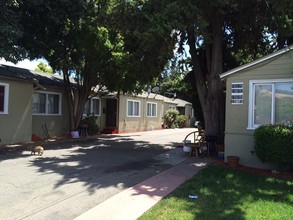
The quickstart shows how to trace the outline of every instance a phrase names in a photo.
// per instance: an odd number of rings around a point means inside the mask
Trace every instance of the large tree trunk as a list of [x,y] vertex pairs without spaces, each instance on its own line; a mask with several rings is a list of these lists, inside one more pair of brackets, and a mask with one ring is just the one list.
[[83,114],[84,108],[89,96],[91,88],[91,86],[87,84],[91,81],[85,81],[84,80],[83,85],[75,85],[73,86],[70,81],[70,76],[69,78],[68,70],[64,69],[63,70],[65,86],[65,94],[67,95],[69,114],[69,129],[70,131],[77,130],[80,124]]
[[224,109],[224,103],[223,84],[219,77],[222,72],[222,64],[223,60],[222,55],[222,39],[223,41],[222,24],[223,20],[220,14],[211,22],[212,38],[212,42],[208,44],[205,44],[205,48],[206,60],[207,66],[206,71],[202,68],[196,47],[196,37],[193,25],[187,30],[188,38],[188,43],[190,48],[190,52],[196,81],[196,86],[202,107],[205,123],[206,134],[209,136],[216,136],[218,143],[224,143],[224,118],[225,114]]

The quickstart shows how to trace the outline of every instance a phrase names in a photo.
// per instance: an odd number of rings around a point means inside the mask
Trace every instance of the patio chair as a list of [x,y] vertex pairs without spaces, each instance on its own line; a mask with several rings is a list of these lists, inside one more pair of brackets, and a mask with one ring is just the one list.
[[[185,137],[184,141],[184,145],[190,147],[189,157],[190,156],[192,156],[195,152],[195,157],[199,157],[197,156],[201,153],[199,152],[203,152],[203,148],[206,146],[205,139],[205,131],[201,129],[198,130],[190,133]],[[187,139],[188,141],[189,136],[192,136],[193,134],[193,140],[189,143],[188,143]]]

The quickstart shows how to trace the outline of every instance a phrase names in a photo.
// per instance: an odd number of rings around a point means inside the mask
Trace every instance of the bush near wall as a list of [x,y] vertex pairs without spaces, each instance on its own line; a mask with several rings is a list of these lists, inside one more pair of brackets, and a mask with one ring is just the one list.
[[83,120],[82,118],[81,125],[87,125],[87,130],[89,135],[93,135],[97,133],[99,130],[99,126],[96,124],[97,116],[94,115],[94,113],[90,114],[88,114]]
[[260,160],[264,162],[277,163],[280,165],[293,165],[293,128],[291,127],[275,125],[264,125],[266,126],[261,126],[256,129],[254,133],[255,143],[255,150],[256,154],[260,159]]
[[163,116],[164,124],[167,125],[168,128],[175,128],[176,126],[176,121],[179,114],[179,111],[175,109],[171,109],[167,110]]
[[177,120],[176,118],[176,123],[179,128],[182,128],[186,127],[187,123],[187,119],[188,119],[186,115],[178,115]]

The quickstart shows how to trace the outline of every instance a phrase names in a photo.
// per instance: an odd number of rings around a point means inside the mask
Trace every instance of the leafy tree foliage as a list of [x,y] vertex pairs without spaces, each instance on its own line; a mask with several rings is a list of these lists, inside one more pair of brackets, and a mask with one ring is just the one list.
[[[172,46],[169,42],[173,38],[166,32],[157,33],[158,29],[154,29],[149,33],[145,32],[145,28],[152,24],[151,14],[146,14],[140,9],[141,5],[134,1],[126,1],[112,0],[108,1],[92,0],[85,1],[81,0],[67,1],[69,0],[49,1],[42,0],[38,1],[24,0],[20,9],[21,15],[21,24],[24,29],[24,33],[19,44],[26,48],[31,58],[44,57],[55,71],[63,74],[68,96],[71,118],[71,129],[78,128],[85,104],[93,88],[101,88],[105,85],[109,91],[128,92],[139,91],[156,76],[162,71],[167,59],[172,57]],[[74,77],[79,86],[73,86],[70,82],[70,77]],[[150,34],[148,38],[145,34]]]
[[[183,44],[189,44],[194,83],[192,87],[198,94],[203,111],[207,135],[216,135],[220,143],[224,139],[224,104],[223,83],[219,78],[219,74],[238,65],[241,61],[247,62],[292,42],[292,24],[293,2],[289,0],[274,1],[270,0],[185,0],[107,0],[60,0],[56,1],[34,0],[22,0],[19,6],[13,4],[8,0],[4,0],[5,10],[1,8],[0,12],[13,17],[13,25],[5,23],[4,34],[11,33],[8,28],[20,26],[20,32],[15,32],[12,36],[8,36],[12,43],[8,44],[8,48],[25,47],[32,58],[39,57],[45,57],[54,70],[63,74],[69,99],[72,130],[79,125],[85,103],[93,87],[106,85],[109,90],[123,92],[138,91],[158,77],[166,64],[173,56],[175,46],[179,45],[178,52],[183,51]],[[73,88],[69,80],[69,76],[74,76],[78,84],[77,88]],[[1,49],[1,53],[7,55],[7,50]],[[15,39],[20,39],[17,44],[13,43]],[[13,13],[8,12],[11,8]]]
[[[218,142],[223,142],[224,132],[224,83],[219,79],[219,74],[238,65],[241,60],[251,61],[260,56],[271,52],[279,47],[282,47],[285,43],[290,44],[292,40],[292,2],[288,0],[282,0],[277,2],[265,0],[264,1],[252,0],[245,1],[235,0],[214,0],[200,1],[188,0],[184,1],[176,0],[153,0],[151,1],[145,1],[142,6],[137,7],[140,11],[144,11],[152,21],[150,25],[145,28],[145,36],[148,38],[154,38],[161,42],[163,41],[157,36],[158,32],[162,36],[171,35],[179,40],[179,48],[183,49],[183,45],[187,42],[190,49],[191,60],[195,82],[192,88],[196,88],[203,111],[206,131],[208,135],[213,135],[218,137]],[[133,2],[142,3],[142,1],[130,1]]]
[[177,96],[185,100],[186,100],[190,101],[190,97],[186,96],[188,88],[184,80],[186,76],[190,70],[188,68],[188,64],[184,65],[186,63],[181,63],[185,61],[180,58],[174,57],[168,62],[156,83],[160,86],[160,94],[164,95],[165,91],[166,92],[176,93],[176,97]]
[[135,87],[131,86],[131,90],[139,91],[144,88],[146,84],[153,82],[154,78],[158,78],[168,60],[173,57],[173,48],[176,41],[176,37],[170,33],[169,27],[162,28],[164,21],[160,19],[160,17],[156,15],[157,11],[156,8],[164,6],[158,1],[154,4],[149,4],[148,1],[137,0],[129,1],[118,0],[113,12],[112,20],[112,24],[119,32],[123,36],[125,57],[122,62],[122,66],[125,67],[121,74],[121,76],[118,80],[119,84],[118,89],[124,91],[128,91],[129,85],[135,85]]
[[[111,13],[111,8],[114,1],[105,1],[91,0],[87,1],[77,0],[70,1],[66,0],[52,1],[48,1],[42,0],[38,1],[24,0],[21,6],[22,19],[21,19],[24,30],[24,34],[20,42],[29,52],[30,57],[44,57],[53,69],[63,75],[66,86],[66,93],[68,97],[70,109],[70,124],[71,129],[75,129],[79,126],[85,104],[93,88],[101,88],[107,81],[108,75],[111,75],[113,84],[115,84],[115,79],[120,72],[118,68],[118,64],[123,54],[122,48],[123,42],[120,35],[116,31],[112,31],[108,26],[107,22]],[[74,77],[78,85],[76,86],[70,82],[70,77]],[[106,86],[111,89],[111,83]]]
[[51,68],[46,64],[42,62],[40,62],[37,67],[36,69],[35,67],[35,71],[47,73],[53,73],[53,69]]
[[8,61],[15,63],[26,55],[25,50],[18,45],[17,46],[17,41],[22,35],[22,28],[20,24],[20,17],[17,12],[19,7],[19,1],[15,0],[1,0],[0,3],[0,57],[4,58]]

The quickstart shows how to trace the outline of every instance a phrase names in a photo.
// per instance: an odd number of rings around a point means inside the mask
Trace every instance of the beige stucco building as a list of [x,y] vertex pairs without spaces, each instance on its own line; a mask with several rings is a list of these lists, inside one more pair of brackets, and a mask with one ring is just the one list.
[[1,141],[0,144],[7,144],[30,141],[33,134],[40,137],[44,137],[45,124],[49,134],[53,135],[64,135],[69,126],[67,103],[65,98],[64,98],[62,78],[51,74],[39,73],[24,69],[4,65],[0,65],[0,137]]
[[267,168],[273,166],[272,164],[265,164],[260,161],[254,152],[254,130],[259,126],[263,124],[293,124],[293,46],[290,46],[255,61],[221,74],[220,78],[226,81],[226,113],[225,136],[225,159],[228,156],[240,156],[240,164],[256,167]]
[[[34,137],[45,138],[57,136],[65,136],[69,131],[69,115],[68,102],[64,93],[63,77],[52,74],[40,73],[20,68],[0,64],[0,144],[10,144],[31,141]],[[120,133],[151,130],[162,129],[162,118],[164,113],[170,108],[180,108],[181,114],[185,114],[189,119],[193,115],[191,103],[178,99],[172,99],[153,93],[144,92],[138,95],[126,95],[114,93],[103,93],[91,98],[87,103],[85,107],[84,116],[91,113],[97,116],[96,122],[101,132],[110,133]]]

